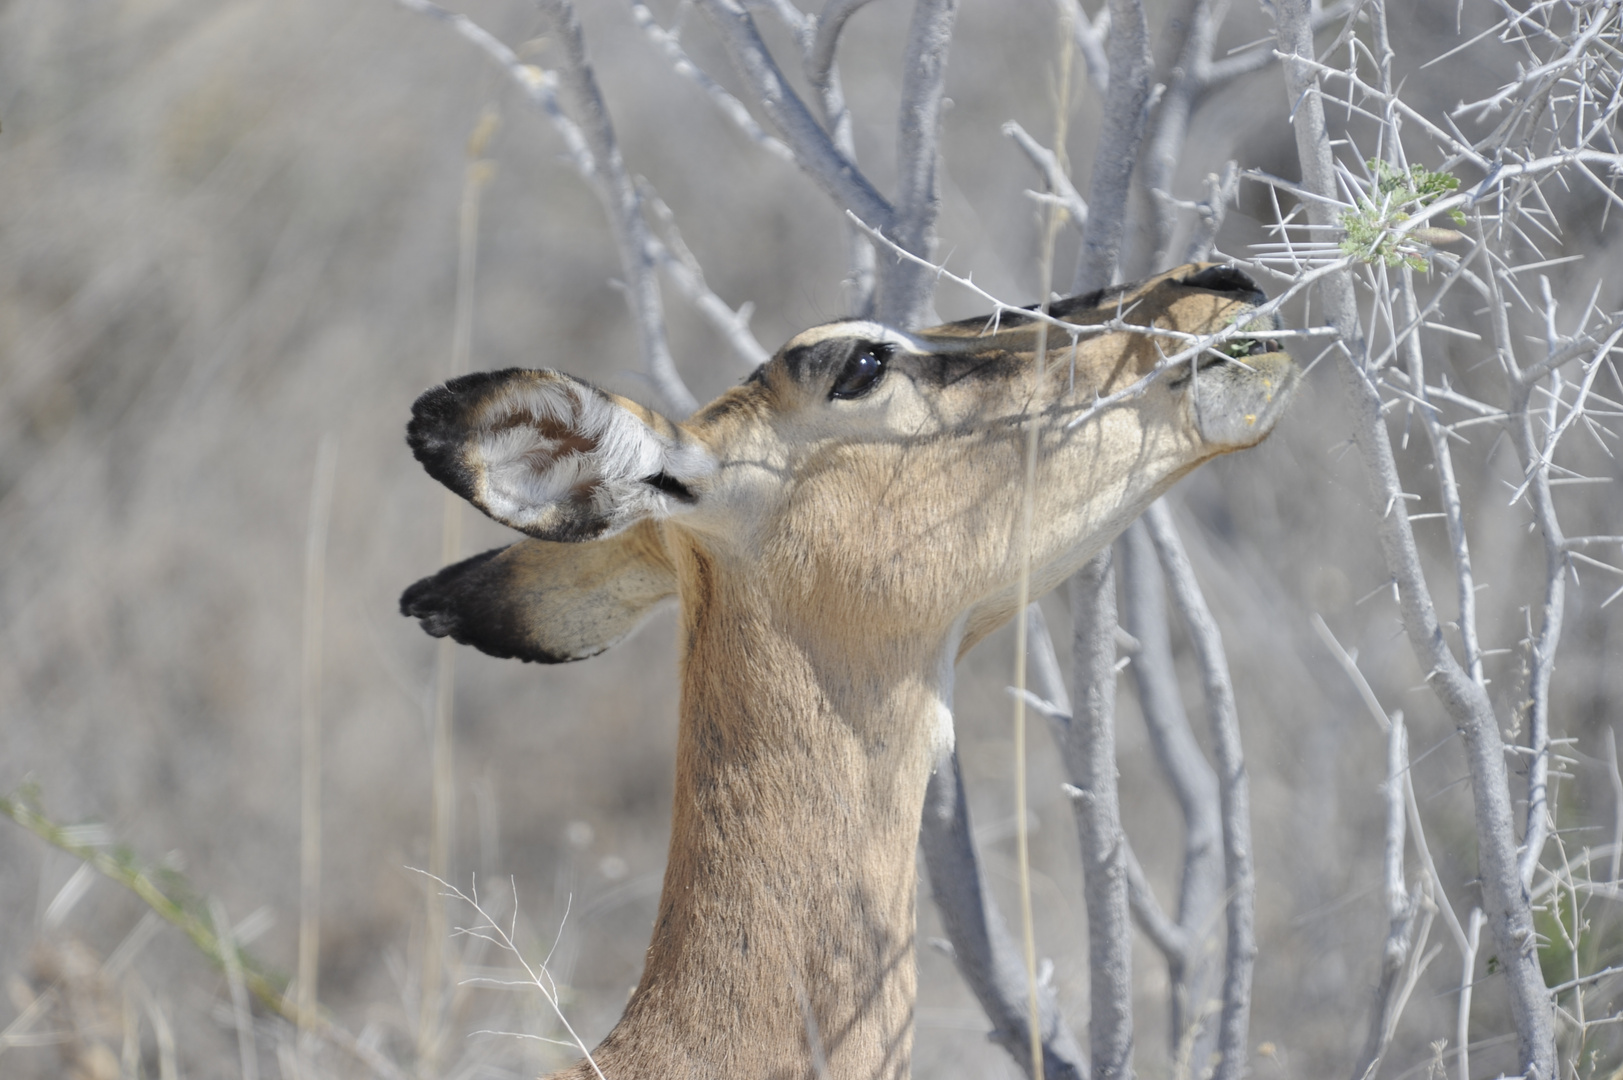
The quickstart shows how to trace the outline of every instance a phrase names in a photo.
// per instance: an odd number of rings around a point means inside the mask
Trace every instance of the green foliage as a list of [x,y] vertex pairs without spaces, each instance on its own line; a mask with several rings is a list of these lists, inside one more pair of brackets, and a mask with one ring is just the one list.
[[[206,904],[181,874],[170,868],[145,866],[133,851],[122,845],[109,847],[99,840],[106,832],[102,829],[61,825],[43,814],[38,787],[29,783],[13,796],[0,796],[0,817],[8,818],[58,849],[83,860],[103,875],[130,890],[156,914],[179,929],[217,966],[224,967],[226,956]],[[285,981],[250,953],[233,946],[247,989],[266,1007],[291,1020],[298,1020],[285,996]]]
[[[1450,230],[1428,229],[1401,233],[1397,231],[1412,215],[1439,199],[1455,192],[1459,186],[1458,178],[1448,173],[1431,171],[1420,165],[1412,165],[1405,171],[1378,159],[1369,160],[1373,182],[1370,194],[1360,198],[1357,207],[1342,213],[1339,223],[1346,234],[1338,246],[1346,255],[1367,263],[1380,262],[1388,266],[1406,265],[1417,270],[1427,270],[1428,261],[1419,241],[1446,242],[1459,237]],[[1457,208],[1447,212],[1454,224],[1466,225],[1465,215]]]
[[1573,889],[1562,887],[1542,906],[1535,906],[1533,910],[1535,928],[1539,941],[1540,966],[1547,986],[1556,987],[1613,967],[1623,958],[1623,924],[1603,911],[1599,918],[1590,918],[1582,892],[1578,894],[1576,911],[1573,904],[1575,898]]

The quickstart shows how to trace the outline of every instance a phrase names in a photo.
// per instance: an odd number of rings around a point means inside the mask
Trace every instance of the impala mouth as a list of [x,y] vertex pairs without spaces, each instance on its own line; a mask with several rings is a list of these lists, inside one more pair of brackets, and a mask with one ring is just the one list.
[[1214,345],[1204,351],[1192,364],[1181,364],[1168,380],[1170,385],[1176,389],[1189,383],[1192,373],[1204,373],[1231,365],[1247,368],[1246,359],[1284,353],[1284,348],[1278,340],[1262,337],[1236,338]]
[[1240,359],[1272,353],[1285,352],[1283,346],[1276,340],[1265,338],[1236,338],[1217,348],[1228,358]]
[[1196,363],[1197,377],[1191,377],[1186,368],[1181,383],[1189,388],[1189,399],[1199,433],[1206,442],[1225,451],[1247,447],[1261,441],[1274,426],[1301,377],[1299,370],[1277,340],[1265,337],[1233,339],[1213,348]]

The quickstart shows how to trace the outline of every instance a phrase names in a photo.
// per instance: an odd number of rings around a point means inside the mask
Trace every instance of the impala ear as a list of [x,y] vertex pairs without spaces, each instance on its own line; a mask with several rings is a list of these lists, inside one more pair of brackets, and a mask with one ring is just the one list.
[[510,370],[461,376],[422,395],[414,405],[406,440],[426,471],[493,518],[543,540],[579,541],[612,534],[643,518],[669,516],[693,505],[699,496],[693,485],[714,470],[714,460],[707,449],[662,415],[557,371]]
[[609,538],[576,544],[527,540],[456,563],[410,586],[400,598],[401,614],[419,619],[424,630],[434,637],[450,637],[496,657],[553,663],[582,659],[600,653],[627,637],[660,601],[675,594],[677,582],[654,523],[648,521]]

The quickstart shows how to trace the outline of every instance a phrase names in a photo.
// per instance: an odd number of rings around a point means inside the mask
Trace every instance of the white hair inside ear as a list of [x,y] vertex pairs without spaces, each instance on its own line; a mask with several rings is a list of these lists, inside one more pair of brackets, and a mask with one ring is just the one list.
[[588,384],[557,373],[545,373],[552,377],[514,379],[481,404],[469,455],[479,475],[474,501],[493,517],[538,537],[561,532],[560,539],[612,534],[644,517],[668,517],[689,508],[695,497],[688,484],[709,474],[715,465],[707,449],[669,424],[670,431],[659,431],[617,399]]

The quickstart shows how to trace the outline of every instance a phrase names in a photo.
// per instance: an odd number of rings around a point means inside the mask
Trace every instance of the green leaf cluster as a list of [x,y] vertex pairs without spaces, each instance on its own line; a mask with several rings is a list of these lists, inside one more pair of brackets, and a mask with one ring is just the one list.
[[[1377,158],[1368,162],[1372,177],[1371,193],[1359,199],[1356,207],[1342,213],[1339,222],[1345,234],[1338,247],[1344,254],[1367,263],[1380,262],[1388,266],[1406,265],[1417,270],[1426,270],[1428,264],[1423,248],[1416,243],[1417,237],[1396,232],[1413,214],[1458,189],[1460,179],[1446,172],[1434,172],[1420,165],[1411,165],[1406,171]],[[1449,216],[1457,225],[1464,226],[1467,218],[1459,209],[1449,210]]]

